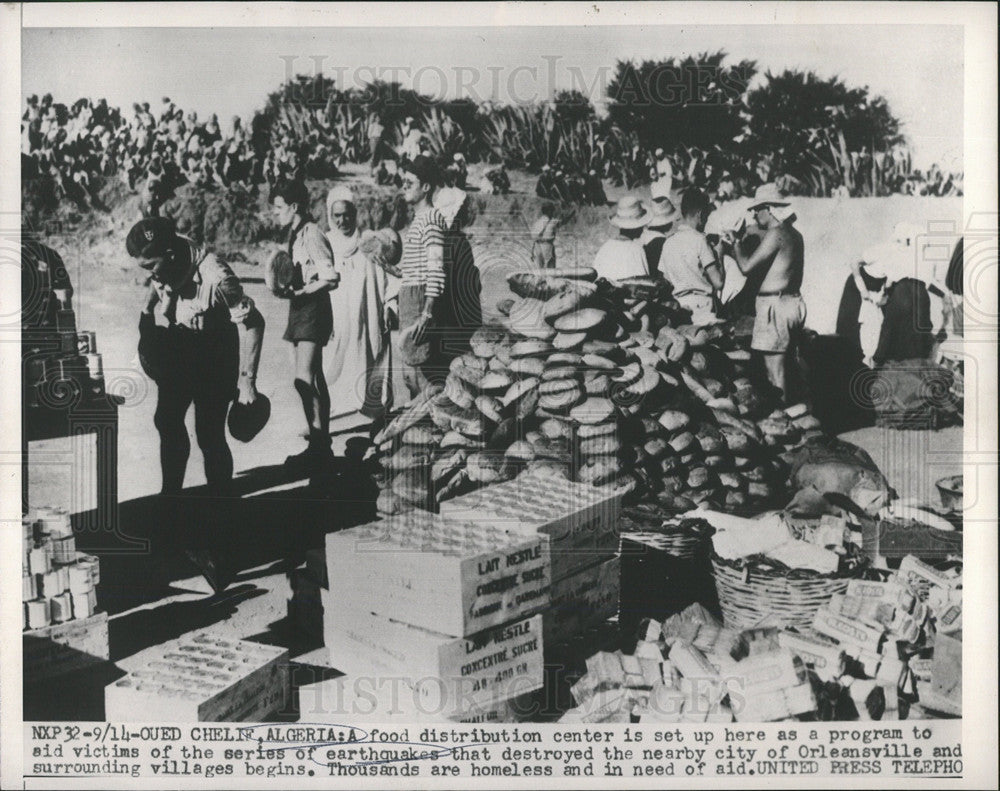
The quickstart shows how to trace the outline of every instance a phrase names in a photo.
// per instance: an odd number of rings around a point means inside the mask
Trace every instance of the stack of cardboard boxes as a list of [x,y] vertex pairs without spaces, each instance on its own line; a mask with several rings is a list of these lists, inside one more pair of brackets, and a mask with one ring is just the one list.
[[324,563],[310,553],[304,566],[293,572],[289,616],[300,631],[311,632],[319,616],[330,665],[347,676],[300,692],[304,711],[390,719],[401,713],[409,718],[498,723],[531,715],[533,695],[544,683],[544,665],[554,647],[564,648],[617,614],[619,593],[618,525],[620,495],[588,485],[524,474],[518,478],[446,502],[437,516],[418,509],[327,536]]
[[798,718],[880,720],[961,714],[961,662],[962,586],[960,574],[941,572],[911,556],[904,558],[897,572],[884,581],[851,580],[845,594],[836,596],[816,613],[811,628],[800,631],[765,627],[740,631],[724,626],[697,603],[661,622],[647,619],[640,624],[634,653],[598,652],[587,660],[587,672],[571,689],[577,705],[563,716],[562,722],[762,722]]
[[618,526],[622,498],[597,487],[539,475],[524,474],[511,481],[491,486],[441,503],[441,514],[490,524],[512,531],[541,534],[547,537],[551,563],[551,604],[543,613],[543,632],[549,656],[576,635],[618,614],[621,575]]
[[543,639],[540,612],[549,605],[550,567],[546,536],[505,530],[484,520],[475,522],[414,511],[326,536],[326,566],[330,589],[322,591],[325,642],[332,667],[344,672],[355,686],[364,680],[375,688],[392,688],[404,710],[419,716],[470,721],[499,721],[509,701],[541,687],[543,678]]

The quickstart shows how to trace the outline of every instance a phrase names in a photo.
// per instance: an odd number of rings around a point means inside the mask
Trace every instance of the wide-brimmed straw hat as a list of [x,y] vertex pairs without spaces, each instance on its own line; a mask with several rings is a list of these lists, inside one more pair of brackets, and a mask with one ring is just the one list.
[[760,208],[773,206],[786,207],[790,205],[789,201],[784,200],[776,184],[772,183],[760,185],[755,192],[754,198],[754,202],[748,209],[748,211],[755,211]]
[[610,216],[611,225],[624,229],[634,229],[643,227],[649,224],[651,216],[639,199],[633,196],[625,196],[618,201],[615,214]]
[[675,221],[680,217],[680,212],[676,206],[669,197],[663,197],[654,199],[651,208],[651,218],[648,225],[655,227],[666,225]]

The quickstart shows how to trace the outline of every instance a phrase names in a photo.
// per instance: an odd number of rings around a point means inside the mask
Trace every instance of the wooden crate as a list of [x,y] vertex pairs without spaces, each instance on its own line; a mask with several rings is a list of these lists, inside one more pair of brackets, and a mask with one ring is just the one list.
[[551,605],[543,614],[543,636],[546,645],[553,645],[571,640],[575,636],[605,621],[618,613],[621,569],[620,558],[614,557],[601,561],[570,576],[553,582],[551,588]]
[[338,607],[358,609],[455,637],[465,636],[535,613],[549,604],[550,575],[545,537],[534,534],[512,534],[487,524],[456,520],[423,512],[410,512],[401,516],[326,535],[326,554],[330,591]]
[[621,509],[621,496],[610,495],[590,485],[558,480],[523,474],[514,480],[490,486],[444,502],[440,507],[442,514],[460,518],[486,522],[510,531],[535,532],[548,536],[553,579],[561,579],[614,554],[619,549],[618,520]]
[[200,633],[158,646],[143,666],[105,688],[105,710],[108,721],[223,722],[259,722],[285,707],[289,700],[288,653],[286,649],[244,641],[227,639],[206,633]]
[[23,670],[26,683],[31,683],[61,675],[81,668],[106,662],[109,658],[108,618],[106,613],[102,612],[90,617],[23,632]]
[[350,608],[335,607],[324,590],[324,633],[331,666],[351,677],[370,679],[373,687],[388,686],[394,681],[404,688],[402,696],[426,713],[448,717],[464,715],[540,688],[544,676],[542,616],[537,615],[486,630],[468,637],[453,637]]

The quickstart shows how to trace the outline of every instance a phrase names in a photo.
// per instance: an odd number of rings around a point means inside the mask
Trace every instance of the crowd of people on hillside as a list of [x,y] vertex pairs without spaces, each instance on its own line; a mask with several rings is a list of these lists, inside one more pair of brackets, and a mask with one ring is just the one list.
[[278,123],[263,141],[259,130],[247,127],[237,115],[224,128],[215,114],[202,120],[194,110],[186,113],[166,96],[155,110],[148,102],[133,104],[131,117],[108,105],[106,100],[81,99],[69,106],[54,102],[50,93],[42,97],[28,96],[22,120],[22,178],[25,182],[44,181],[53,185],[55,203],[68,199],[80,209],[101,208],[100,190],[107,180],[120,179],[130,190],[140,192],[143,215],[154,216],[179,186],[188,183],[204,188],[253,190],[258,184],[272,185],[282,178],[322,178],[335,175],[342,158],[333,137],[323,137],[317,129],[301,136]]
[[[47,185],[52,208],[67,199],[80,209],[102,208],[101,193],[105,180],[119,178],[131,190],[141,191],[143,212],[152,217],[180,185],[253,191],[259,185],[273,186],[280,179],[326,178],[334,176],[348,160],[369,161],[376,184],[399,187],[405,165],[420,155],[435,159],[448,186],[506,195],[512,188],[504,163],[488,165],[478,183],[468,184],[468,162],[463,151],[432,151],[431,141],[417,118],[407,117],[399,128],[391,131],[378,112],[372,111],[362,118],[369,149],[349,150],[329,112],[306,111],[294,106],[283,106],[269,119],[258,113],[248,125],[235,115],[225,127],[214,113],[205,120],[192,111],[185,112],[166,96],[155,109],[147,102],[133,104],[131,116],[105,101],[82,98],[68,106],[45,96],[28,95],[22,118],[22,180]],[[531,169],[539,172],[535,193],[541,198],[567,204],[601,206],[608,204],[603,185],[610,164],[596,147],[589,166],[579,171],[566,164],[534,163]],[[683,163],[676,181],[706,189],[714,202],[752,194],[754,184],[729,172],[714,154]],[[626,188],[663,179],[674,167],[662,148],[651,152],[636,144],[626,157]],[[946,195],[961,189],[960,177],[933,166],[926,174],[918,171],[896,177],[894,192],[913,195]],[[789,194],[799,193],[796,183],[784,183],[776,181]],[[850,194],[843,184],[833,186],[834,196]]]

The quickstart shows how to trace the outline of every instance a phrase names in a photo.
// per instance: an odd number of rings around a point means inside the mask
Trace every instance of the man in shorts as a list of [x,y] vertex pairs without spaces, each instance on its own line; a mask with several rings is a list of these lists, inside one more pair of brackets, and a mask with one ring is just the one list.
[[752,254],[745,256],[731,233],[727,233],[724,242],[727,250],[745,276],[762,269],[764,273],[756,299],[756,318],[752,335],[751,348],[763,355],[769,381],[787,398],[787,383],[790,359],[805,322],[806,307],[800,293],[803,271],[804,250],[803,237],[793,226],[794,217],[774,184],[766,184],[757,189],[754,204],[748,209],[763,232],[761,243]]

